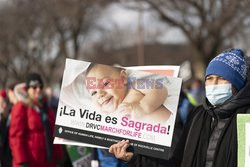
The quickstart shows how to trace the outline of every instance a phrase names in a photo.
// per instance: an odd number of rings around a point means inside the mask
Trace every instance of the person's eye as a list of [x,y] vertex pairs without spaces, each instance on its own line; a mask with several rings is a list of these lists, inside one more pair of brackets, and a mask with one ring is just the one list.
[[105,87],[111,82],[107,81],[104,83],[104,87]]
[[209,76],[205,79],[207,80],[211,80],[213,78]]
[[92,93],[91,91],[91,96],[94,96],[97,92],[98,91],[93,91]]

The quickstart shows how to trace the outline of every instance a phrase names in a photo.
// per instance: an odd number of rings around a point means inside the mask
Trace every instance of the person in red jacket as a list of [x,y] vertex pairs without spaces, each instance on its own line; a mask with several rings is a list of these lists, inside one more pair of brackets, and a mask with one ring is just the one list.
[[48,106],[42,92],[43,86],[43,82],[40,75],[36,73],[31,73],[33,74],[29,74],[26,80],[25,88],[21,87],[19,92],[21,92],[23,99],[18,101],[13,107],[11,114],[11,118],[9,134],[10,145],[12,153],[13,159],[13,167],[52,167],[56,166],[58,162],[62,159],[63,155],[63,151],[61,145],[53,145],[53,133],[55,120],[55,116],[53,111]]

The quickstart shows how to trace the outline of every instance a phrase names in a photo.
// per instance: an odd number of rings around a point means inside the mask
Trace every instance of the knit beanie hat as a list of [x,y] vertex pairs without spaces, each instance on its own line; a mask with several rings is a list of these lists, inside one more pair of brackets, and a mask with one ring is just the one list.
[[36,73],[32,73],[28,75],[26,79],[26,87],[27,89],[32,86],[37,86],[38,85],[42,87],[43,87],[43,83],[42,79],[40,75]]
[[244,53],[242,50],[238,49],[232,49],[223,52],[211,60],[206,70],[205,78],[209,75],[213,74],[222,77],[231,83],[237,90],[238,92],[245,84],[246,80],[247,66],[244,57]]

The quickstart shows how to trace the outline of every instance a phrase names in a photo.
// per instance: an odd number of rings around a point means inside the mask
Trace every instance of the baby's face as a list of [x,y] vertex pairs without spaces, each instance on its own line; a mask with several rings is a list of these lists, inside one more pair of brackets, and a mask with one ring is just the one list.
[[94,78],[95,80],[94,84],[96,85],[99,83],[96,81],[101,80],[103,84],[103,85],[97,88],[93,89],[93,88],[87,90],[89,91],[93,101],[100,107],[101,111],[108,113],[114,112],[117,108],[120,103],[122,103],[122,102],[126,95],[127,90],[125,85],[124,84],[126,81],[126,73],[123,71],[119,71],[109,66],[97,64],[89,72],[87,76],[87,78]]

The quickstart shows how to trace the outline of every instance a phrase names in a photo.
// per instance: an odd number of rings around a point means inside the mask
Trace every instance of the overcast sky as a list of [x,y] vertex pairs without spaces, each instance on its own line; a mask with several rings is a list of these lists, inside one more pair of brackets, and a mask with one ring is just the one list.
[[[105,13],[100,19],[101,24],[105,26],[109,26],[111,24],[107,24],[111,22],[115,23],[120,27],[125,27],[130,29],[135,32],[138,27],[138,19],[139,13],[133,10],[129,9],[126,8],[116,3],[113,4],[115,5],[112,5],[107,9]],[[185,38],[181,31],[175,28],[173,28],[169,27],[162,23],[158,21],[156,16],[151,13],[147,12],[144,12],[143,15],[144,30],[145,32],[156,31],[160,30],[164,32],[164,34],[161,34],[160,38],[158,40],[159,42],[166,43],[176,43],[185,42]],[[2,3],[8,1],[6,0],[0,0],[0,6],[1,4]]]
[[[128,9],[117,4],[113,4],[115,5],[112,5],[108,8],[106,13],[101,20],[103,23],[111,21],[116,23],[120,26],[128,27],[133,28],[137,28],[138,26],[138,19],[139,13],[135,11]],[[147,12],[144,12],[143,14],[144,30],[147,31],[147,30],[156,31],[157,29],[166,30],[159,40],[160,41],[166,43],[174,43],[185,42],[185,38],[179,29],[167,27],[165,24],[161,23],[158,21],[156,16],[151,13]]]

